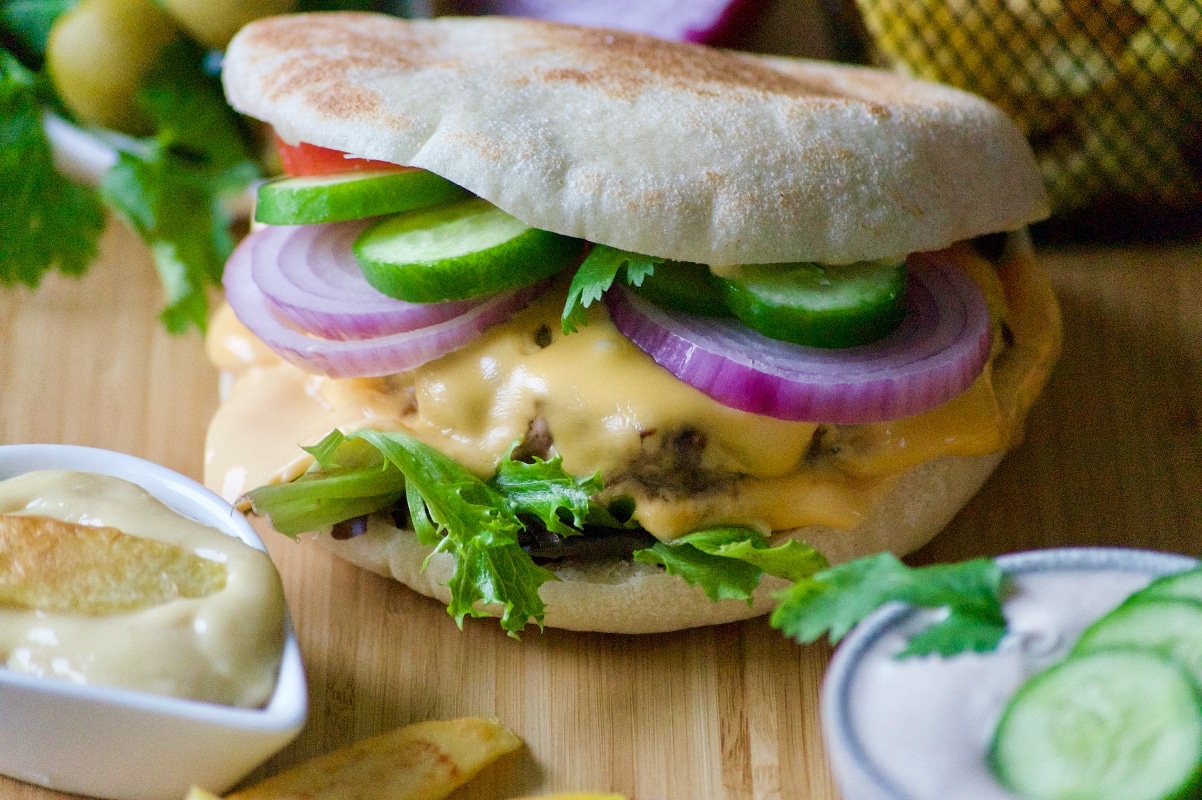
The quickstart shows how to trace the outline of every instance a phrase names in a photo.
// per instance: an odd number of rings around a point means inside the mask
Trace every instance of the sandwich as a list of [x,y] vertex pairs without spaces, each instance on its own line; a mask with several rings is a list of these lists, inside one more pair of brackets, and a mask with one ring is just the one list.
[[868,68],[724,51],[636,34],[510,18],[398,19],[356,12],[269,17],[242,28],[225,53],[222,76],[229,104],[273,129],[287,175],[260,188],[256,225],[225,266],[226,302],[209,326],[208,353],[223,375],[223,392],[206,440],[206,484],[273,527],[444,602],[455,617],[493,615],[513,634],[528,624],[625,633],[664,631],[744,619],[770,611],[781,589],[825,566],[880,552],[910,554],[943,529],[1014,445],[1058,355],[1061,322],[1049,282],[1034,261],[1025,227],[1049,213],[1035,160],[1021,133],[997,107],[964,92]]

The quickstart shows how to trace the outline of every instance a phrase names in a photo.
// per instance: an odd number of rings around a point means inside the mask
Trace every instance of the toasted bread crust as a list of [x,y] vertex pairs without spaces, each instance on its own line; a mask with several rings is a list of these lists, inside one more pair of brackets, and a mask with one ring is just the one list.
[[1022,134],[1004,114],[985,100],[950,88],[868,68],[734,53],[638,35],[511,18],[406,20],[363,14],[293,15],[258,21],[241,30],[225,54],[224,83],[232,106],[271,124],[286,141],[303,141],[375,159],[423,167],[458,183],[533,226],[636,252],[715,265],[807,261],[842,263],[936,249],[979,234],[1018,228],[1046,215],[1048,207],[1035,162]]

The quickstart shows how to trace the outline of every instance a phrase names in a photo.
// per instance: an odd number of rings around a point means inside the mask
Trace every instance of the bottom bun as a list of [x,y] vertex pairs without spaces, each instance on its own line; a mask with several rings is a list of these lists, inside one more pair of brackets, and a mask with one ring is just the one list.
[[[709,601],[702,590],[654,566],[623,560],[610,559],[582,564],[547,565],[561,580],[544,584],[539,592],[546,604],[545,626],[564,629],[616,633],[655,633],[736,621],[768,613],[775,605],[774,595],[787,586],[786,582],[766,575],[750,603],[734,600]],[[1002,452],[976,457],[944,456],[905,471],[865,522],[851,529],[811,526],[777,534],[772,541],[775,546],[790,537],[809,543],[835,563],[886,550],[902,556],[922,546],[942,530],[979,489],[1004,456]],[[400,581],[420,593],[450,603],[448,586],[455,562],[448,553],[436,554],[421,568],[433,549],[419,544],[413,532],[398,529],[373,516],[365,533],[348,540],[336,540],[324,533],[315,540],[344,559],[360,567]],[[499,608],[484,608],[489,615],[499,616]]]

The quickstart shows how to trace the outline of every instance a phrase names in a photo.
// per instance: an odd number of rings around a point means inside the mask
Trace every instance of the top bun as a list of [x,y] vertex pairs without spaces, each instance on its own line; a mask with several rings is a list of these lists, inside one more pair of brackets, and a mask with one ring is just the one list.
[[232,107],[271,124],[280,136],[385,161],[422,167],[446,177],[533,226],[635,252],[714,265],[807,261],[837,264],[936,249],[976,235],[1019,228],[1049,213],[1035,160],[1021,132],[999,109],[980,98],[951,88],[866,68],[733,53],[636,34],[501,17],[407,20],[372,14],[334,13],[275,17],[250,23],[229,43],[222,77]]

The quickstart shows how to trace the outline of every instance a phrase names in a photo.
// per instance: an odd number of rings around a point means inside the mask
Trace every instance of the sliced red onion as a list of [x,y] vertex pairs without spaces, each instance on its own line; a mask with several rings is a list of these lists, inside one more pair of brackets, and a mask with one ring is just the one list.
[[924,412],[967,390],[987,362],[991,344],[991,326],[987,307],[980,289],[949,257],[937,253],[911,256],[908,261],[907,316],[892,334],[873,344],[841,349],[814,348],[769,339],[735,321],[690,315],[654,306],[621,286],[605,295],[611,316],[618,329],[677,377],[731,408],[788,420],[852,424],[884,421]]
[[451,319],[414,330],[365,339],[342,341],[316,337],[288,325],[274,309],[253,279],[253,264],[258,255],[259,231],[242,240],[226,264],[223,279],[227,301],[240,321],[278,355],[304,370],[337,378],[380,376],[413,369],[463,346],[489,328],[506,320],[546,288],[544,282],[491,296]]
[[365,339],[427,327],[459,316],[480,303],[478,299],[432,304],[411,303],[385,296],[367,282],[351,250],[354,239],[372,219],[337,223],[264,227],[254,233],[254,255],[251,261],[251,276],[271,307],[294,327],[325,339]]
[[460,7],[467,13],[504,15],[530,17],[566,23],[640,32],[666,39],[715,45],[728,44],[768,5],[762,0],[575,0],[569,3],[562,0],[461,0]]

